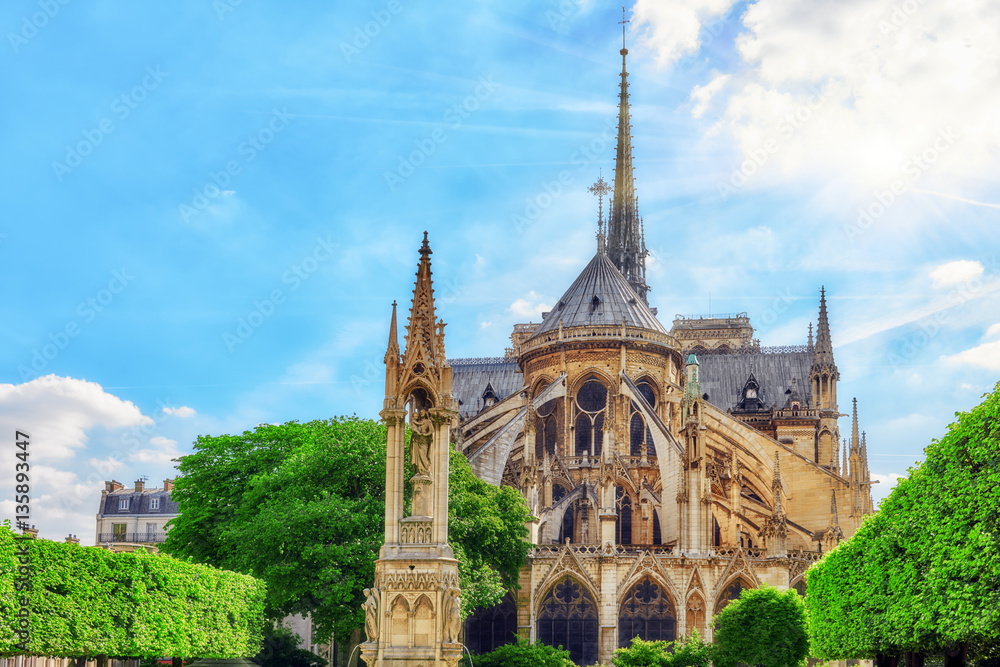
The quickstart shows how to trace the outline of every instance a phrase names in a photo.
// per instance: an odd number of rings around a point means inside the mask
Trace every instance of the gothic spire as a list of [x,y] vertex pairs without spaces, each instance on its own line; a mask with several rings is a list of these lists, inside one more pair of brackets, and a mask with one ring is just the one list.
[[821,295],[818,326],[817,325],[816,339],[814,350],[814,366],[825,364],[830,366],[834,366],[833,350],[828,318],[825,291],[825,287],[821,287]]
[[414,363],[418,361],[432,367],[443,367],[446,363],[443,353],[443,323],[438,323],[436,319],[430,259],[432,252],[429,246],[426,230],[420,250],[420,256],[406,338],[407,343],[403,364],[408,368]]
[[392,307],[392,312],[385,362],[388,366],[391,360],[398,364],[399,358],[399,349],[397,333],[397,302],[393,300]]
[[782,487],[779,464],[779,457],[777,449],[775,452],[774,469],[774,473],[772,485],[772,489],[775,500],[775,515],[780,517],[784,514],[781,499],[781,491]]
[[644,242],[642,224],[637,211],[633,172],[626,58],[628,51],[625,47],[624,24],[630,22],[623,17],[623,32],[622,65],[619,102],[619,112],[613,201],[609,211],[608,237],[607,242],[609,258],[621,272],[644,303],[648,304],[647,293],[649,289],[645,280],[645,259],[647,254]]
[[808,326],[808,331],[807,348],[809,352],[814,352],[813,327],[811,321]]
[[836,502],[836,494],[835,490],[831,490],[831,522],[830,526],[833,528],[839,529],[839,520]]
[[857,404],[857,400],[855,397],[853,400],[852,435],[851,446],[852,450],[856,449],[860,452],[861,445],[860,444],[858,421]]

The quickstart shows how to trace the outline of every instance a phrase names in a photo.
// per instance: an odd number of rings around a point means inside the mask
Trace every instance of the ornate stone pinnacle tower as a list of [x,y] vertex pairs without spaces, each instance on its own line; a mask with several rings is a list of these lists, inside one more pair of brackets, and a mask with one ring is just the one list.
[[647,294],[649,290],[645,275],[645,260],[647,253],[644,241],[642,222],[638,214],[634,183],[630,129],[629,99],[626,65],[628,51],[625,47],[624,12],[623,7],[623,37],[621,82],[613,200],[609,213],[607,240],[607,254],[644,303],[648,305]]
[[[458,566],[448,542],[448,489],[450,430],[459,412],[452,391],[452,371],[445,358],[443,321],[436,321],[430,263],[431,252],[425,231],[407,328],[405,353],[399,354],[394,303],[386,357],[386,396],[381,416],[387,427],[385,538],[376,564],[374,587],[365,590],[366,630],[368,641],[361,645],[361,657],[369,666],[454,667],[462,655]],[[411,430],[410,459],[417,473],[409,479],[412,490],[411,512],[404,517],[405,428],[408,420]]]

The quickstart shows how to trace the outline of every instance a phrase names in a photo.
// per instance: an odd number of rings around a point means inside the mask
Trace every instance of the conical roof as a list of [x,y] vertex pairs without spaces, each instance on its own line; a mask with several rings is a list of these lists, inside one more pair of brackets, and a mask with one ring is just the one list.
[[610,325],[621,325],[624,318],[626,326],[639,327],[663,333],[668,333],[605,253],[598,252],[536,329],[533,337],[551,331],[557,330],[561,321],[564,328],[583,326]]

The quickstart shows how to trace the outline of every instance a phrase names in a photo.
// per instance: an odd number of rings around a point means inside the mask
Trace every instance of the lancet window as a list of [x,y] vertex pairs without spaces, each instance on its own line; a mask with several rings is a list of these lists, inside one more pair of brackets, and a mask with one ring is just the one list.
[[731,602],[739,598],[742,592],[746,587],[741,579],[737,579],[728,584],[721,594],[716,604],[715,614],[719,612],[727,606]]
[[[649,456],[655,456],[655,450],[650,429],[636,402],[632,400],[631,405],[630,430],[630,456],[641,456],[644,452]],[[651,384],[645,379],[636,383],[637,388],[649,405],[656,410],[656,396]]]
[[605,418],[608,396],[608,391],[605,385],[593,375],[585,381],[578,391],[576,397],[576,416],[574,424],[575,438],[575,456],[597,456],[601,454]]
[[567,576],[558,581],[549,591],[543,599],[539,607],[537,626],[538,640],[551,646],[560,646],[569,651],[571,660],[578,665],[588,665],[598,663],[598,608],[591,594],[572,578]]
[[676,637],[676,613],[674,605],[665,592],[654,580],[646,576],[630,589],[623,600],[618,619],[619,636],[618,647],[628,647],[635,637],[648,641],[674,641]]
[[558,399],[553,399],[545,403],[536,410],[537,416],[535,424],[535,451],[536,459],[541,460],[546,452],[551,457],[555,456],[557,443],[558,425],[559,418]]
[[616,491],[616,544],[632,544],[632,524],[633,504],[630,494],[621,486],[617,486]]

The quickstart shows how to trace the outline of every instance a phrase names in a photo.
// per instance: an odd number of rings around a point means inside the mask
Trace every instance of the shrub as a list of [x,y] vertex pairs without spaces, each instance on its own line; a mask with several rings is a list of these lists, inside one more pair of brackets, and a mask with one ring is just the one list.
[[[576,667],[570,659],[568,651],[541,643],[531,644],[520,638],[517,643],[507,644],[498,648],[491,652],[473,657],[472,667]],[[470,667],[469,658],[465,656],[461,663],[462,667]]]

